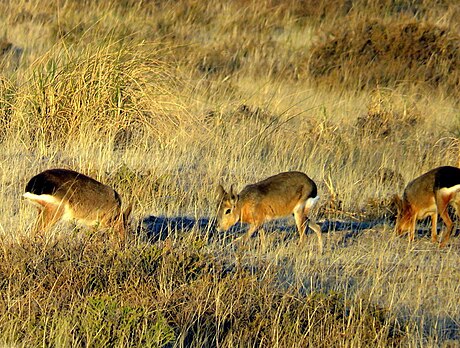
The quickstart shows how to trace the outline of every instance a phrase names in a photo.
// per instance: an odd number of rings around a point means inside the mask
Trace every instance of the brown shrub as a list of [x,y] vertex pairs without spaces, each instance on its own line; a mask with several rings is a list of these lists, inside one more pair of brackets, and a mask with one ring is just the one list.
[[425,84],[432,87],[437,87],[448,93],[457,93],[460,85],[460,37],[447,29],[429,23],[410,20],[401,20],[387,22],[375,19],[367,19],[356,23],[346,24],[329,33],[329,37],[323,41],[313,45],[312,52],[309,63],[309,74],[314,80],[330,84],[338,84],[360,88],[378,86],[393,86],[403,84]]
[[204,56],[199,58],[196,65],[199,72],[206,74],[219,74],[228,75],[233,73],[240,69],[242,63],[241,62],[240,54],[237,52],[231,52],[227,50],[216,49],[212,49],[205,53]]
[[[255,1],[241,0],[237,3],[239,8],[244,6],[253,11],[261,12],[273,18],[282,18],[290,17],[299,22],[308,20],[308,23],[319,24],[327,23],[336,19],[355,15],[390,16],[394,16],[403,15],[421,19],[427,19],[434,20],[443,18],[444,22],[450,19],[455,23],[455,15],[459,11],[457,0],[400,0],[396,1],[392,0],[296,0],[275,0]],[[446,19],[446,13],[451,13],[452,18]]]
[[355,127],[361,136],[384,139],[390,137],[404,138],[411,135],[410,129],[412,130],[421,123],[421,114],[415,106],[399,106],[397,102],[392,95],[381,90],[377,89],[373,94],[367,108],[368,109],[366,114],[358,117],[355,123]]

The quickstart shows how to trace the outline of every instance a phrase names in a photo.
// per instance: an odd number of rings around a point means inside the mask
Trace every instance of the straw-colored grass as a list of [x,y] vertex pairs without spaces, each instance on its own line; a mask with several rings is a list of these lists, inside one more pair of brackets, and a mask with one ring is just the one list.
[[[0,22],[5,29],[0,48],[0,277],[0,345],[18,347],[43,346],[168,346],[218,347],[249,346],[288,347],[448,346],[458,344],[460,313],[458,290],[460,241],[454,236],[446,249],[440,249],[420,232],[412,246],[393,235],[391,195],[401,192],[409,180],[438,165],[460,165],[458,93],[459,7],[456,1],[352,1],[319,2],[303,1],[121,1],[9,2],[0,3]],[[216,210],[217,184],[243,186],[286,170],[304,170],[318,185],[321,202],[312,217],[324,225],[324,253],[319,255],[316,237],[299,246],[293,218],[266,225],[267,239],[261,244],[257,236],[244,246],[232,242],[242,231],[238,226],[227,235],[218,235],[211,224]],[[28,179],[40,171],[54,166],[78,170],[116,188],[125,204],[134,202],[131,238],[124,247],[113,246],[105,231],[94,231],[61,223],[41,241],[28,235],[36,217],[36,209],[20,198]],[[420,36],[437,34],[426,48],[414,36],[397,36],[405,53],[395,61],[382,53],[378,66],[367,56],[357,56],[356,47],[366,41],[363,25],[372,22],[385,34],[410,24]],[[170,226],[166,240],[148,239],[147,223],[154,217]],[[211,221],[208,227],[177,226],[177,221]],[[435,83],[426,78],[426,67],[442,75]],[[331,75],[318,75],[313,68],[320,61]],[[336,49],[328,56],[321,49],[336,42]],[[439,55],[427,60],[417,59],[422,53]],[[386,42],[372,37],[372,48]],[[342,37],[333,29],[345,24]],[[364,221],[377,221],[380,225],[359,225]],[[397,49],[390,45],[387,51],[397,56]],[[415,46],[414,57],[407,52]]]

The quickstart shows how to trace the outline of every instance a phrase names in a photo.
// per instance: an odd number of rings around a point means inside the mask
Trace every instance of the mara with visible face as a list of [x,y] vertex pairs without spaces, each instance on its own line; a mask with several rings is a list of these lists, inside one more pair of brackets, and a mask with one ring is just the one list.
[[447,208],[449,204],[455,208],[456,214],[459,217],[460,197],[460,169],[455,167],[447,166],[443,166],[431,170],[410,182],[405,188],[402,199],[398,196],[394,196],[398,212],[395,229],[396,234],[400,235],[409,232],[409,242],[414,240],[417,219],[418,220],[430,217],[432,222],[431,231],[431,238],[433,242],[437,242],[437,225],[438,213],[446,225],[446,231],[440,246],[445,246],[449,239],[453,228],[453,223],[448,213]]
[[68,169],[51,169],[42,172],[31,178],[26,187],[24,196],[38,207],[39,213],[33,233],[43,233],[60,220],[75,220],[85,225],[91,226],[99,224],[103,227],[109,227],[114,229],[122,242],[125,238],[129,215],[132,207],[128,207],[125,212],[121,213],[121,198],[115,190],[83,174]]
[[270,177],[262,181],[247,186],[238,194],[235,193],[232,185],[228,193],[220,184],[218,190],[218,213],[217,217],[219,231],[225,231],[238,222],[250,224],[250,227],[244,239],[246,242],[259,227],[265,222],[277,218],[294,214],[301,241],[305,239],[305,229],[307,225],[314,230],[318,237],[321,246],[322,248],[322,241],[321,230],[317,224],[307,222],[308,213],[318,200],[317,187],[315,183],[305,174],[301,172],[292,171],[278,174]]

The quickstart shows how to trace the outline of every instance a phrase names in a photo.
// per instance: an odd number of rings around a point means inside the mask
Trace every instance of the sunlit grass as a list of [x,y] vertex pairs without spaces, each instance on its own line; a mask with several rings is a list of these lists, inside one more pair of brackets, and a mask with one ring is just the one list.
[[[383,2],[371,7],[360,3],[347,13],[343,1],[298,7],[294,2],[203,2],[186,0],[174,2],[101,1],[84,5],[74,1],[43,4],[31,1],[1,4],[0,22],[8,29],[4,38],[20,51],[4,52],[0,82],[0,197],[0,343],[11,346],[268,346],[272,347],[339,346],[437,346],[458,340],[458,240],[454,237],[449,247],[441,250],[420,233],[412,245],[393,235],[390,221],[368,228],[349,228],[350,223],[392,216],[391,195],[401,192],[408,180],[435,166],[460,164],[458,102],[446,93],[407,76],[411,83],[382,85],[343,83],[338,78],[320,82],[309,74],[308,66],[312,45],[326,39],[331,27],[347,20],[350,27],[380,12],[384,21],[419,20],[410,12],[417,10],[424,21],[448,27],[457,38],[456,2],[428,6],[423,1],[399,7]],[[213,227],[174,229],[171,218],[213,219],[216,209],[216,186],[222,184],[239,188],[285,170],[304,170],[318,185],[321,201],[312,218],[324,224],[325,253],[319,255],[315,236],[309,236],[305,245],[299,245],[292,218],[266,226],[267,242],[261,244],[257,236],[243,247],[232,242],[239,229],[226,236],[218,236]],[[61,166],[80,171],[116,188],[125,203],[134,202],[131,240],[121,249],[108,242],[107,231],[93,231],[60,223],[43,241],[30,239],[29,233],[37,211],[20,197],[29,178],[43,169]],[[155,216],[173,226],[166,241],[148,241],[137,228],[147,216]],[[349,225],[330,227],[329,222],[339,220]],[[333,5],[337,12],[321,12]]]

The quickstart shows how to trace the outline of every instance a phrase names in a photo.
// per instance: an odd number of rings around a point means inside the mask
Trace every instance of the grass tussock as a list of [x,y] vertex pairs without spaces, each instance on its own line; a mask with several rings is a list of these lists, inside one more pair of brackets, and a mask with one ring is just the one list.
[[21,117],[16,116],[5,117],[4,123],[6,129],[31,143],[60,143],[65,144],[78,138],[82,135],[96,134],[100,137],[106,137],[115,141],[114,146],[119,146],[118,142],[131,140],[132,136],[141,134],[147,129],[153,131],[163,131],[176,125],[177,121],[167,114],[180,108],[179,99],[172,94],[177,82],[171,77],[168,66],[158,58],[155,46],[145,47],[141,45],[125,45],[121,42],[113,42],[95,49],[90,47],[81,52],[73,47],[60,46],[60,50],[65,50],[65,55],[56,51],[48,53],[28,71],[29,84],[14,91],[14,103],[21,105]]

